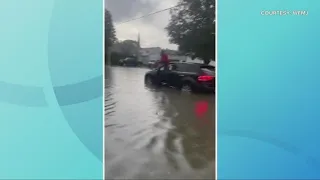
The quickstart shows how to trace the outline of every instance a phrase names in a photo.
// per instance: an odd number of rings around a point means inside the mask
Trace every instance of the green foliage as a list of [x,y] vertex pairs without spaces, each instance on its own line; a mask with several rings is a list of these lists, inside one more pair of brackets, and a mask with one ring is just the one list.
[[113,51],[111,54],[111,64],[114,65],[120,65],[120,60],[123,59],[130,57],[135,58],[137,57],[137,53],[139,53],[138,42],[136,41],[130,40],[126,40],[124,41],[118,42],[113,45]]
[[105,52],[106,58],[105,56],[106,63],[110,57],[108,56],[110,55],[109,48],[117,41],[115,29],[113,25],[112,17],[109,11],[107,10],[105,10],[105,42]]
[[139,51],[138,42],[133,40],[126,40],[124,41],[118,42],[114,44],[114,50],[126,56],[136,56]]
[[113,25],[112,17],[109,11],[107,10],[105,10],[105,47],[107,47],[107,48],[111,46],[117,41],[115,29]]
[[111,65],[121,65],[120,62],[120,60],[124,59],[128,56],[126,56],[120,53],[116,52],[112,52],[111,55]]
[[170,12],[171,16],[171,19],[166,29],[170,38],[170,42],[178,45],[180,51],[186,54],[191,54],[195,57],[197,57],[204,60],[204,63],[208,64],[210,60],[214,60],[215,56],[215,0],[180,0],[177,7],[172,9]]

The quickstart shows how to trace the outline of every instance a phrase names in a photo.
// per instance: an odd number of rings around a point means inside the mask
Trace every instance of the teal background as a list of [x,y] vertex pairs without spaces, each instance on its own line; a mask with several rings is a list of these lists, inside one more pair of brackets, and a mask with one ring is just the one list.
[[[320,15],[320,0],[270,0],[266,1],[250,0],[219,0],[218,5],[218,86],[218,110],[217,114],[218,126],[218,179],[320,179],[320,143],[319,139],[320,133],[319,129],[320,125],[320,80],[320,60],[320,27],[319,23]],[[259,14],[263,10],[306,10],[310,13],[306,16],[263,16]]]
[[103,17],[104,9],[102,0],[81,1],[77,0],[0,0],[0,7],[0,179],[103,179],[103,166],[102,162],[103,152],[103,101],[102,97],[103,79]]

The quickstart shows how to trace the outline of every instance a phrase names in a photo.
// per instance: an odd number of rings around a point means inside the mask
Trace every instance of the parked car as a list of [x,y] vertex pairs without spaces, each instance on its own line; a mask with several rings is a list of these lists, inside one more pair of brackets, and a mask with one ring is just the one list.
[[158,65],[157,61],[153,60],[152,60],[150,61],[149,61],[147,65],[148,65],[148,67],[152,69],[157,67],[157,63]]
[[214,92],[215,88],[215,77],[214,66],[201,64],[191,63],[170,63],[167,70],[162,66],[157,68],[150,71],[145,74],[145,83],[148,84],[159,85],[163,85],[173,87],[186,92]]
[[123,66],[127,66],[134,67],[141,66],[142,64],[143,63],[134,58],[126,58],[122,60],[120,60],[120,64]]
[[122,66],[124,65],[124,59],[120,59],[119,61],[119,65]]

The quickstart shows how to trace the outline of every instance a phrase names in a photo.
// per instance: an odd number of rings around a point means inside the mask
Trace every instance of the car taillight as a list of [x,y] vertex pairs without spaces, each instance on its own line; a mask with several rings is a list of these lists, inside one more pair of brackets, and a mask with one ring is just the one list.
[[213,76],[203,75],[204,76],[200,76],[198,77],[198,81],[209,81],[213,80],[214,77]]

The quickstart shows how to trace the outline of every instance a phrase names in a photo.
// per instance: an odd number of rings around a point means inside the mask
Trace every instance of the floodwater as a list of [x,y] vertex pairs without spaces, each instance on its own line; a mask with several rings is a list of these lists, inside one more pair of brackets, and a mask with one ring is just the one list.
[[[215,125],[214,121],[215,113],[215,100],[214,95],[204,95],[184,94],[177,90],[163,87],[159,88],[146,87],[144,83],[144,74],[149,70],[142,68],[110,67],[106,67],[105,94],[105,173],[106,179],[214,179],[215,159]],[[195,112],[195,107],[198,102],[208,103],[208,112],[201,117],[198,117]]]

